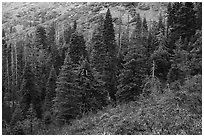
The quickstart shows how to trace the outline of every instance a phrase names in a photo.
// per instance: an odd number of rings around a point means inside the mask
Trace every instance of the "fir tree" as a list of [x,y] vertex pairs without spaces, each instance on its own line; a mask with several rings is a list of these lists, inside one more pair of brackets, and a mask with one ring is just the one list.
[[80,34],[76,32],[72,34],[70,45],[70,49],[69,53],[71,60],[72,58],[73,63],[78,64],[80,63],[78,62],[82,59],[80,58],[85,58],[86,54],[87,54],[86,51],[85,42],[83,37],[84,36]]
[[121,52],[124,56],[126,54],[130,43],[129,40],[129,29],[127,28],[125,32],[122,34],[121,43]]
[[201,30],[202,26],[202,3],[201,2],[197,2],[195,5],[195,9],[196,23],[196,28],[200,30]]
[[2,100],[3,100],[2,102],[4,103],[4,96],[6,92],[9,92],[7,91],[8,85],[7,86],[8,82],[7,67],[7,47],[5,33],[4,28],[2,31]]
[[21,87],[20,93],[21,95],[20,106],[22,113],[23,116],[25,116],[30,106],[30,104],[33,104],[33,106],[36,112],[38,118],[41,118],[42,111],[41,108],[41,104],[39,88],[37,84],[36,85],[36,80],[35,75],[34,75],[31,67],[29,63],[27,62],[25,67],[24,70],[23,77],[23,81]]
[[64,37],[63,37],[65,44],[69,44],[70,42],[71,36],[73,32],[71,31],[71,27],[69,26],[65,26],[65,28],[63,34]]
[[54,112],[59,122],[64,121],[68,122],[70,119],[75,118],[80,115],[80,105],[81,107],[80,98],[81,98],[80,94],[80,90],[76,81],[77,74],[78,70],[77,71],[78,65],[72,63],[71,59],[68,54],[67,54],[66,58],[62,67],[59,75],[57,80],[56,97],[54,103]]
[[82,92],[81,93],[81,99],[80,99],[82,104],[81,105],[81,113],[86,113],[90,111],[95,111],[102,108],[102,107],[106,105],[107,93],[99,82],[94,76],[93,72],[91,69],[90,65],[87,60],[84,60],[82,63],[82,64],[79,71],[80,71],[78,80],[80,88]]
[[139,14],[137,14],[136,18],[136,22],[135,27],[132,33],[130,40],[131,40],[131,44],[135,45],[136,44],[140,45],[142,42],[142,38],[141,40],[142,34],[141,36],[142,28],[142,23],[141,18]]
[[194,41],[190,41],[189,44],[190,49],[189,53],[190,51],[189,60],[190,58],[188,65],[189,63],[190,73],[192,75],[202,74],[202,33],[203,32],[199,31],[194,35],[195,40]]
[[56,95],[55,91],[56,87],[56,83],[57,77],[53,64],[52,66],[48,80],[47,84],[46,85],[46,90],[45,105],[45,110],[50,111],[51,111],[51,110],[53,106],[53,101]]
[[168,48],[166,47],[167,43],[167,39],[161,31],[157,36],[157,40],[159,45],[156,48],[154,52],[151,56],[151,60],[154,60],[155,62],[156,67],[155,71],[155,75],[159,78],[165,80],[167,79],[167,74],[170,67],[170,54],[168,52]]
[[144,16],[142,23],[142,31],[143,37],[147,35],[148,31],[148,27],[147,22],[145,17]]
[[76,32],[77,28],[77,23],[75,19],[73,25],[72,29],[72,33]]
[[174,16],[173,18],[174,14],[172,12],[172,6],[171,2],[169,2],[167,8],[167,28],[170,28],[173,24],[173,20]]
[[103,41],[105,50],[107,54],[106,55],[105,59],[106,63],[105,65],[104,80],[106,83],[106,87],[109,93],[111,98],[115,101],[116,101],[115,95],[116,93],[116,59],[117,54],[116,50],[117,50],[115,39],[115,35],[112,21],[112,17],[109,9],[108,9],[105,17],[103,31]]
[[173,82],[177,80],[181,80],[183,79],[184,81],[184,77],[185,73],[187,76],[189,73],[189,69],[187,64],[188,60],[189,53],[187,51],[183,50],[184,44],[182,41],[181,37],[176,43],[176,47],[174,51],[173,57],[171,57],[171,68],[169,70],[167,77],[167,79],[169,83]]
[[146,71],[146,59],[143,54],[145,50],[144,47],[139,48],[141,49],[135,48],[133,48],[129,49],[127,55],[125,56],[125,60],[124,69],[121,70],[119,77],[119,82],[117,94],[117,100],[120,102],[124,102],[134,100],[142,93],[142,86],[143,82],[142,80],[144,79]]
[[40,49],[47,49],[47,41],[45,40],[47,40],[46,36],[46,32],[44,27],[42,26],[37,26],[35,34],[35,46]]
[[173,19],[174,21],[172,27],[170,39],[175,43],[175,41],[179,39],[180,37],[181,36],[183,40],[187,38],[188,42],[189,41],[191,37],[195,34],[196,26],[195,18],[194,4],[192,2],[188,2],[184,3],[175,2],[172,7],[172,14],[174,14],[175,15]]
[[123,66],[124,67],[121,71],[118,80],[119,78],[119,84],[117,88],[118,88],[117,95],[117,100],[120,102],[125,102],[129,101],[134,100],[142,93],[142,88],[143,80],[145,76],[147,69],[146,63],[147,59],[146,55],[145,57],[146,49],[142,42],[141,31],[141,20],[139,15],[138,13],[137,18],[138,20],[135,26],[135,29],[132,34],[130,44],[131,44],[128,49],[128,51],[124,59],[124,63],[125,62]]
[[47,36],[45,37],[47,37],[48,51],[52,53],[52,51],[53,53],[55,49],[56,51],[55,43],[56,45],[55,38],[56,34],[55,29],[55,22],[52,22],[50,26],[48,28]]
[[163,23],[163,18],[160,12],[159,18],[158,27],[159,31],[162,31],[164,34],[165,27]]
[[92,43],[91,61],[91,65],[94,69],[101,74],[104,72],[105,60],[104,61],[106,54],[106,50],[104,46],[103,39],[103,21],[104,21],[102,16],[100,16],[99,21],[92,35],[91,43]]

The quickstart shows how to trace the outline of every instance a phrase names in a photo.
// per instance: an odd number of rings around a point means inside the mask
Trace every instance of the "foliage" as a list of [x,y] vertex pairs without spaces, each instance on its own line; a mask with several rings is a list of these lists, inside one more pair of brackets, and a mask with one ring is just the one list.
[[87,113],[91,111],[91,112],[95,112],[103,107],[108,103],[106,101],[107,97],[107,93],[105,89],[105,88],[101,87],[103,86],[102,84],[96,76],[97,75],[93,75],[93,70],[91,70],[90,65],[87,61],[86,59],[85,61],[83,61],[79,71],[79,78],[78,80],[80,89],[82,92],[80,101],[82,102],[81,111],[82,115],[83,114]]
[[101,16],[100,15],[100,19],[92,35],[91,43],[92,43],[91,60],[91,65],[95,70],[96,68],[96,71],[102,74],[103,73],[105,68],[104,69],[105,63],[106,49],[104,48],[103,37],[103,32],[102,34],[103,26],[103,17]]
[[79,100],[81,96],[80,94],[80,90],[75,80],[76,80],[77,74],[77,68],[78,66],[71,61],[71,59],[67,53],[67,56],[61,69],[57,80],[56,97],[54,101],[54,105],[53,110],[59,122],[64,122],[64,121],[68,122],[69,120],[78,116],[79,114],[80,116],[80,100]]
[[86,57],[85,41],[84,40],[83,35],[80,34],[76,32],[72,34],[71,38],[70,47],[69,53],[71,60],[72,58],[73,63],[78,64],[81,59]]
[[56,95],[55,91],[56,87],[56,84],[57,76],[53,65],[50,72],[50,75],[48,79],[48,81],[46,85],[46,89],[45,104],[45,110],[50,111],[51,111],[51,110],[53,106],[53,101]]
[[[29,63],[26,63],[26,65],[24,69],[23,80],[21,87],[20,93],[21,98],[20,105],[20,111],[22,116],[25,116],[30,106],[30,104],[33,104],[33,107],[35,110],[38,118],[42,118],[41,117],[42,112],[40,102],[41,104],[39,89],[38,85],[36,83],[35,75],[33,74],[32,69]],[[19,108],[17,107],[16,109],[18,110]],[[12,118],[15,119],[15,117]]]
[[[146,59],[144,56],[144,54],[146,50],[145,48],[140,41],[141,35],[139,32],[141,32],[141,25],[139,20],[137,23],[135,27],[135,30],[132,35],[131,44],[132,47],[129,47],[129,48],[126,55],[124,59],[125,63],[123,66],[125,68],[121,70],[119,77],[119,82],[117,94],[117,98],[119,102],[124,101],[126,102],[131,100],[135,100],[138,95],[142,93],[142,87],[143,81],[141,80],[145,77],[146,69]],[[138,19],[140,20],[140,18],[138,14]]]
[[[136,8],[145,7],[145,4],[135,3],[57,3],[46,5],[43,11],[39,3],[3,3],[2,60],[2,104],[3,134],[109,134],[172,134],[202,134],[202,29],[202,2],[175,2],[168,3],[167,11],[163,10],[167,5],[163,3],[156,3],[161,6],[161,11],[156,11],[157,16],[153,17],[154,10],[151,10],[151,14],[145,15],[141,18],[139,13],[144,13]],[[115,35],[119,30],[118,45],[115,40]],[[16,17],[12,18],[13,11],[17,11]],[[129,12],[133,19],[129,22]],[[23,5],[21,12],[17,10]],[[32,7],[38,7],[39,11]],[[117,24],[120,19],[121,23]]]
[[106,13],[105,19],[103,25],[103,39],[104,47],[106,54],[105,60],[106,62],[104,66],[105,68],[104,75],[103,79],[104,78],[106,90],[108,91],[111,98],[112,99],[115,101],[116,101],[115,95],[116,91],[116,61],[117,49],[115,39],[114,27],[113,26],[112,18],[109,8]]
[[47,49],[47,40],[45,28],[42,26],[37,26],[35,36],[35,44],[37,45],[34,45],[40,49]]

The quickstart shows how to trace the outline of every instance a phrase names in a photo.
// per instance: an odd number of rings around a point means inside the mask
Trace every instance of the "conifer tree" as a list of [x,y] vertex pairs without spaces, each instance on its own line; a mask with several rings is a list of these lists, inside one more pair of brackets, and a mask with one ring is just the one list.
[[108,9],[105,17],[103,31],[103,41],[105,50],[107,54],[106,55],[105,59],[106,63],[105,65],[104,80],[106,84],[106,87],[109,93],[111,98],[115,101],[116,101],[115,95],[116,93],[116,64],[117,49],[115,39],[115,35],[112,21],[112,17],[109,9]]
[[79,61],[82,59],[80,58],[85,58],[86,54],[87,54],[86,52],[85,41],[83,37],[84,36],[76,32],[72,34],[70,45],[70,49],[69,53],[70,57],[72,60],[74,64],[79,64]]
[[142,29],[143,37],[147,35],[148,31],[148,27],[146,19],[146,17],[144,17],[142,23]]
[[75,118],[80,115],[80,105],[81,107],[80,98],[81,98],[80,94],[80,90],[76,81],[78,69],[76,68],[80,67],[72,62],[70,56],[69,58],[69,54],[67,54],[66,58],[62,67],[59,75],[57,80],[56,97],[54,101],[54,112],[59,122],[63,122],[64,121],[68,122],[70,119]]
[[[59,70],[60,68],[63,64],[63,61],[65,60],[63,60],[65,57],[63,59],[59,52],[57,45],[56,38],[57,33],[56,30],[56,23],[54,22],[52,22],[50,26],[49,25],[47,35],[47,39],[49,46],[48,44],[49,48],[48,46],[48,52],[50,56],[50,62],[53,64],[56,71],[56,74],[59,74]],[[49,58],[48,59],[49,61]]]
[[166,47],[167,43],[167,39],[161,31],[157,36],[157,40],[159,45],[156,48],[154,52],[151,56],[151,60],[154,60],[155,62],[156,67],[155,71],[155,75],[159,78],[165,80],[167,79],[167,74],[170,67],[170,54],[168,52],[168,48]]
[[196,28],[200,30],[201,30],[202,26],[202,3],[201,2],[197,2],[195,5],[195,9],[196,23]]
[[171,31],[171,35],[170,39],[175,43],[175,41],[179,39],[180,37],[181,36],[183,40],[187,38],[188,42],[189,41],[191,37],[195,34],[196,26],[196,20],[194,8],[194,4],[192,2],[188,2],[184,3],[175,2],[172,7],[172,14],[174,14],[175,15],[173,19],[173,26]]
[[187,63],[188,63],[188,59],[189,53],[187,51],[183,50],[184,46],[184,42],[183,44],[181,37],[176,43],[176,47],[174,51],[173,57],[171,57],[171,68],[169,70],[167,77],[167,79],[169,83],[173,82],[177,80],[181,80],[184,79],[185,74],[188,75],[189,73],[189,69]]
[[42,26],[37,26],[35,34],[35,46],[40,49],[47,49],[47,41],[45,28]]
[[146,49],[146,53],[147,51],[146,55],[148,55],[148,50],[147,52],[148,44],[148,28],[146,19],[144,16],[142,24],[142,44]]
[[65,44],[69,44],[70,43],[71,35],[73,32],[71,31],[71,27],[69,26],[64,26],[66,27],[64,31],[64,35],[63,33],[64,37],[63,37]]
[[123,52],[121,52],[124,56],[126,54],[130,43],[129,38],[129,28],[127,28],[125,32],[122,34],[121,41],[121,51]]
[[188,50],[190,52],[189,59],[190,59],[188,64],[190,69],[190,74],[193,75],[202,74],[202,31],[199,31],[194,35],[195,41],[190,41],[189,43],[190,51]]
[[45,105],[45,110],[50,111],[52,110],[53,105],[53,101],[56,95],[55,88],[56,90],[56,83],[57,77],[54,66],[52,64],[52,66],[48,80],[47,84],[46,85],[46,90]]
[[64,40],[63,46],[61,50],[62,50],[62,54],[63,62],[65,58],[67,53],[69,52],[71,37],[73,32],[72,28],[68,25],[69,26],[65,25],[64,28],[65,28],[63,32],[63,42]]
[[90,65],[87,60],[84,60],[82,63],[82,64],[79,71],[80,71],[78,81],[80,88],[82,92],[81,93],[81,98],[80,100],[82,104],[81,105],[81,113],[86,113],[90,111],[95,111],[102,108],[102,107],[106,105],[107,96],[106,92],[107,93],[104,88],[100,83],[96,77],[94,77],[93,71],[90,66]]
[[175,16],[173,12],[172,13],[173,9],[172,11],[172,6],[171,2],[169,2],[167,8],[167,36],[169,33],[169,29],[172,27],[173,23],[174,16]]
[[75,19],[73,25],[72,29],[72,33],[76,32],[77,28],[77,23]]
[[131,36],[131,40],[130,42],[131,46],[129,46],[128,51],[124,59],[124,63],[125,62],[123,66],[124,67],[121,71],[119,75],[119,85],[116,87],[118,88],[117,95],[117,100],[120,102],[125,102],[129,101],[134,100],[142,93],[142,88],[143,80],[145,76],[147,69],[146,63],[147,59],[146,55],[145,57],[146,49],[142,42],[141,31],[141,20],[139,15],[138,13],[137,18],[138,19],[135,26],[135,30],[134,30],[132,35]]
[[55,22],[52,22],[50,26],[48,28],[47,36],[45,37],[47,37],[48,51],[52,53],[52,51],[53,53],[55,49],[56,51],[55,43],[56,45],[55,39],[56,35],[55,28]]
[[125,62],[126,62],[123,67],[125,68],[121,70],[119,77],[119,82],[117,94],[117,100],[120,102],[124,102],[134,100],[138,97],[138,95],[142,93],[142,85],[143,81],[142,80],[144,79],[146,71],[146,59],[144,56],[144,51],[145,51],[144,47],[139,48],[141,49],[133,48],[129,49],[127,54],[125,57]]
[[91,65],[95,70],[101,74],[104,72],[105,60],[104,61],[106,54],[106,50],[103,43],[103,21],[104,21],[102,16],[100,16],[98,23],[92,35],[91,43],[92,43],[91,61]]
[[31,67],[29,63],[27,62],[24,69],[23,77],[23,81],[21,87],[20,94],[21,92],[21,99],[20,104],[22,112],[22,115],[26,116],[25,115],[29,108],[31,103],[32,103],[35,110],[38,118],[41,118],[42,111],[41,108],[41,104],[39,88],[37,84],[36,85],[36,80],[35,75],[34,75]]
[[142,34],[141,36],[142,32],[141,34],[142,30],[142,23],[141,19],[140,14],[137,14],[136,18],[136,22],[135,27],[132,33],[130,40],[131,40],[131,44],[136,45],[134,44],[140,45],[142,42],[142,38],[141,40]]
[[159,31],[162,31],[164,34],[165,27],[163,23],[163,18],[160,12],[159,18],[158,27]]
[[7,70],[8,72],[7,65],[7,49],[6,38],[4,28],[2,31],[2,101],[4,104],[4,96],[6,92],[8,92],[7,90],[9,85],[8,84],[8,79]]

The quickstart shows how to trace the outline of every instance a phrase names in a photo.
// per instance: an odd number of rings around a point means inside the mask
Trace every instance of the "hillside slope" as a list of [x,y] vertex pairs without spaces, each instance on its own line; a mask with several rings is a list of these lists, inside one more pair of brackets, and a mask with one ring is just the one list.
[[[143,3],[137,2],[133,4],[129,3],[93,2],[83,2],[77,3],[71,2],[65,3],[67,2],[52,2],[48,3],[42,2],[41,3],[23,2],[16,3],[10,2],[8,3],[4,2],[2,8],[3,14],[2,21],[2,25],[6,32],[10,32],[13,37],[19,36],[21,37],[25,36],[25,34],[34,32],[36,26],[40,24],[45,26],[45,27],[54,21],[57,23],[57,28],[60,33],[63,29],[63,26],[67,24],[72,24],[75,19],[78,25],[78,30],[84,32],[85,38],[91,34],[92,28],[97,21],[97,17],[100,15],[104,15],[109,7],[114,21],[116,31],[114,32],[117,33],[118,19],[121,13],[122,17],[122,21],[123,29],[127,25],[128,17],[128,11],[130,14],[130,21],[131,21],[135,13],[139,13],[142,18],[145,16],[149,25],[152,20],[157,21],[158,19],[159,13],[165,14],[167,3]],[[11,28],[15,30],[11,32]]]
[[[38,134],[45,134],[49,133],[51,134],[74,135],[137,135],[168,135],[166,134],[175,135],[179,134],[182,135],[202,135],[202,112],[201,85],[201,76],[197,76],[191,79],[191,80],[195,82],[195,78],[199,80],[195,83],[192,82],[193,85],[185,85],[178,91],[166,89],[164,93],[160,94],[153,92],[150,98],[145,98],[141,97],[140,100],[126,104],[118,105],[115,107],[110,106],[101,111],[96,114],[91,113],[78,120],[74,120],[71,125],[66,125],[60,129],[52,127],[47,131],[39,131]],[[194,86],[198,87],[193,89]]]

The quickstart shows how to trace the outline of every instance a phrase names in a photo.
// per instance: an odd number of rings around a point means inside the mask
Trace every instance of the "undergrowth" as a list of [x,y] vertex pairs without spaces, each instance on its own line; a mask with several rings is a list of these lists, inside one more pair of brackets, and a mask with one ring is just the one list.
[[130,102],[125,104],[121,104],[114,107],[110,106],[106,107],[105,109],[98,112],[96,114],[92,113],[85,115],[80,119],[73,120],[68,126],[68,124],[61,127],[51,124],[45,127],[39,129],[35,131],[35,134],[42,134],[46,135],[50,134],[61,135],[179,135],[202,135],[202,85],[202,76],[195,76],[191,78],[186,80],[183,85],[179,85],[178,90],[171,90],[172,88],[165,88],[162,93],[160,92],[152,91],[151,95],[148,97],[141,96],[138,101]]

